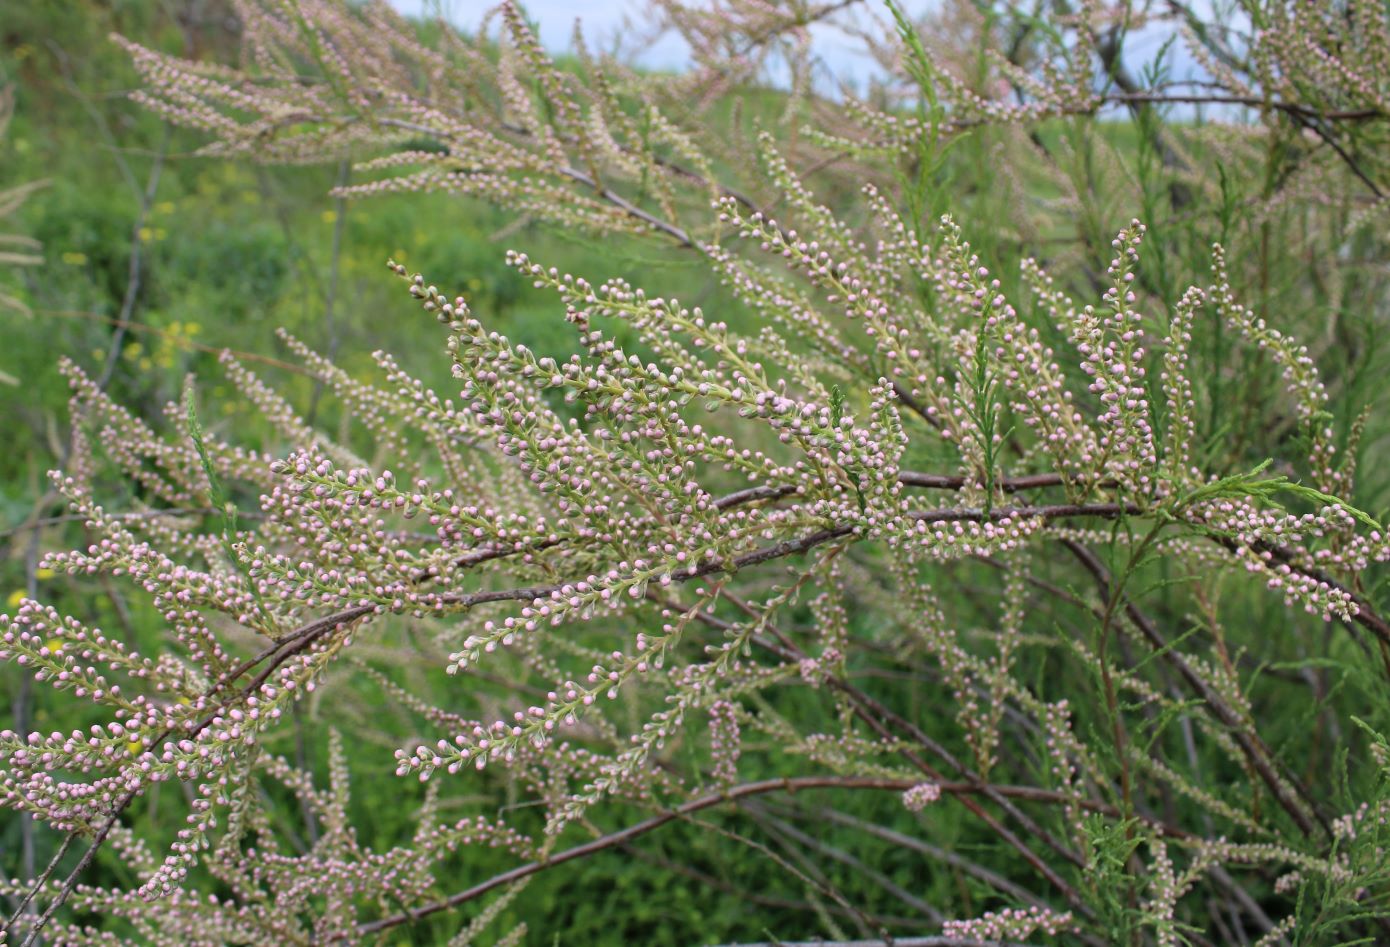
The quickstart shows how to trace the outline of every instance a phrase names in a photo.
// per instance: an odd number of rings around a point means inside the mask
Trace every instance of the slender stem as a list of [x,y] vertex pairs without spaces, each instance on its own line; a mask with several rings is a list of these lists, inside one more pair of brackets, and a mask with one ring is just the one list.
[[930,935],[917,937],[895,937],[890,941],[883,939],[875,940],[831,941],[820,939],[812,941],[794,941],[780,940],[765,942],[750,942],[720,945],[723,947],[1031,947],[1025,943],[1012,941],[982,940],[970,937],[958,937],[946,935]]
[[71,832],[66,834],[56,853],[52,857],[42,874],[36,878],[26,892],[13,913],[4,929],[7,934],[13,932],[20,917],[28,913],[28,909],[37,894],[44,886],[55,871],[61,860],[66,854],[76,837],[77,833]]
[[[450,896],[411,910],[360,924],[356,927],[359,935],[371,934],[420,920],[433,914],[460,906],[500,887],[568,862],[628,843],[634,839],[693,813],[741,799],[776,792],[794,793],[819,788],[891,791],[904,791],[917,784],[919,780],[844,776],[809,776],[766,780],[743,784],[696,798],[641,822],[555,854],[544,860],[531,861]],[[949,782],[939,784],[943,793],[958,796],[978,795],[987,789],[1003,797],[1060,804],[1071,799],[1063,794],[1030,786],[992,785],[985,787],[970,783]],[[339,935],[336,940],[345,939],[347,935]]]
[[[1166,639],[1150,619],[1127,598],[1123,600],[1125,614],[1150,643],[1204,701],[1218,721],[1229,728],[1235,740],[1276,799],[1304,833],[1309,835],[1320,822],[1310,818],[1302,805],[1290,794],[1286,783],[1275,770],[1269,758],[1269,752],[1254,732],[1182,655],[1170,647]],[[1111,580],[1108,571],[1091,550],[1070,538],[1061,542],[1093,576],[1103,596],[1108,596]]]

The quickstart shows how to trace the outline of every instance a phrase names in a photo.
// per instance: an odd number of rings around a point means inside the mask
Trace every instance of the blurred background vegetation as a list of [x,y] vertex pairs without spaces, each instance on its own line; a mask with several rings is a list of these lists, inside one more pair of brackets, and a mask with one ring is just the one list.
[[[490,206],[410,194],[354,206],[328,196],[339,175],[333,168],[260,167],[193,155],[203,141],[126,100],[138,84],[128,56],[108,39],[113,31],[164,51],[234,62],[237,40],[234,20],[225,4],[212,0],[60,0],[50,3],[8,4],[0,24],[0,83],[14,86],[17,107],[9,135],[0,144],[0,185],[42,179],[46,184],[20,210],[15,228],[42,242],[43,266],[1,275],[31,313],[3,313],[7,343],[0,354],[0,370],[20,382],[2,393],[11,412],[11,447],[0,460],[0,498],[8,521],[22,520],[63,436],[66,388],[55,363],[65,354],[99,375],[117,331],[133,273],[137,284],[112,376],[112,394],[145,417],[176,395],[185,373],[215,377],[216,354],[226,347],[244,353],[297,396],[313,388],[305,379],[295,391],[292,366],[264,361],[285,354],[274,333],[281,326],[320,352],[333,352],[347,371],[369,371],[373,349],[391,350],[419,377],[438,383],[449,376],[438,327],[411,314],[383,265],[389,257],[435,275],[519,335],[569,348],[568,333],[558,332],[553,303],[505,267],[505,248],[524,245],[552,265],[583,270],[598,257],[612,275],[652,277],[655,265],[680,280],[692,261],[645,245],[604,244],[601,255],[585,239],[536,228]],[[219,407],[227,422],[240,421],[241,404],[229,397]],[[226,390],[211,389],[213,403]]]

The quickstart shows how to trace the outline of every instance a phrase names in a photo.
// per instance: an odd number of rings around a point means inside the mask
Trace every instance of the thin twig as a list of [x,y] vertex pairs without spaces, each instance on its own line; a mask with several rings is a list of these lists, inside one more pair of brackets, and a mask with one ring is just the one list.
[[56,869],[61,860],[66,854],[76,837],[77,832],[69,832],[65,836],[57,851],[52,857],[44,871],[31,885],[10,918],[5,928],[6,933],[12,932],[19,918],[27,912],[30,905],[39,891],[43,888]]
[[[621,845],[692,813],[741,799],[774,792],[794,793],[810,789],[827,788],[891,791],[903,791],[917,784],[918,780],[845,776],[808,776],[766,780],[744,784],[696,798],[646,820],[550,856],[546,859],[528,862],[448,897],[402,913],[359,924],[356,931],[360,935],[371,934],[413,922],[471,901],[492,890],[553,867]],[[1058,803],[1071,800],[1066,794],[1025,786],[992,785],[987,788],[1004,797]],[[984,787],[969,783],[952,782],[939,784],[942,792],[950,795],[965,796],[981,793]],[[336,940],[346,939],[346,935],[339,935]]]
[[101,371],[96,380],[97,390],[104,390],[110,382],[117,363],[122,353],[122,344],[132,318],[141,287],[141,267],[144,242],[142,232],[157,191],[173,128],[166,124],[159,151],[154,159],[131,231],[130,252],[128,263],[126,287],[116,321],[116,327]]
[[918,937],[894,937],[891,942],[885,939],[873,940],[833,941],[824,940],[804,941],[793,941],[779,940],[768,942],[750,942],[725,944],[720,947],[1031,947],[1024,942],[993,940],[987,941],[969,937],[957,937],[946,935],[931,935]]
[[[1309,800],[1314,815],[1310,818],[1300,801],[1289,794],[1288,784],[1274,769],[1269,752],[1253,729],[1239,716],[1181,654],[1172,648],[1157,627],[1128,597],[1123,597],[1124,613],[1150,643],[1204,701],[1216,719],[1226,726],[1250,762],[1275,798],[1306,835],[1319,825],[1325,833],[1329,829],[1317,814],[1316,806]],[[1071,539],[1063,539],[1062,543],[1093,576],[1103,598],[1109,597],[1112,581],[1109,572],[1091,550]],[[1295,788],[1308,800],[1308,794],[1294,783]]]

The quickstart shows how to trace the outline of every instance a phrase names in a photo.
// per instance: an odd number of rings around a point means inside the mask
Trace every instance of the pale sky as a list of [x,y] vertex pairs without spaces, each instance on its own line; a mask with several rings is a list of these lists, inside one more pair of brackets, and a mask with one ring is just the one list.
[[[542,42],[549,48],[561,51],[569,46],[575,19],[582,21],[586,40],[597,49],[607,49],[615,38],[627,46],[633,39],[625,30],[625,20],[641,25],[645,21],[643,0],[521,0],[530,19],[539,23]],[[872,63],[854,48],[854,43],[834,30],[812,26],[817,53],[839,77],[862,83],[872,73]],[[471,30],[487,10],[496,6],[496,0],[389,0],[395,8],[409,15],[441,11],[449,21]],[[667,36],[638,59],[640,63],[659,68],[679,68],[688,62],[688,53],[682,41],[672,36]],[[930,8],[931,0],[902,0],[902,6],[910,15],[918,15]],[[879,5],[878,13],[886,18],[886,7]]]
[[[625,20],[642,25],[645,0],[521,0],[530,19],[539,23],[542,42],[554,51],[568,49],[575,20],[581,20],[587,41],[597,49],[608,49],[615,39],[630,47],[633,37],[625,31]],[[812,26],[817,54],[837,77],[860,87],[874,74],[875,66],[856,47],[852,40],[833,30]],[[486,11],[496,6],[498,0],[390,0],[393,6],[407,15],[442,14],[450,21],[468,30],[475,28]],[[1160,48],[1169,30],[1165,26],[1133,32],[1127,42],[1127,64],[1136,77]],[[657,68],[679,68],[689,60],[683,41],[668,35],[639,58],[640,63]],[[1167,56],[1171,79],[1197,78],[1200,71],[1180,43],[1174,43]],[[909,15],[919,16],[931,9],[937,0],[899,0]],[[886,5],[881,3],[859,6],[861,19],[869,15],[864,6],[872,7],[876,14],[887,18]],[[1174,112],[1180,117],[1191,110],[1180,106]],[[1196,0],[1198,10],[1206,6],[1209,0]]]

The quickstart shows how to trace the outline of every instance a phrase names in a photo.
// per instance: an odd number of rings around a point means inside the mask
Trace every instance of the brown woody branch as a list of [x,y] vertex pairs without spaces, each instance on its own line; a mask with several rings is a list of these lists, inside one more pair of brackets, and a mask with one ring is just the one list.
[[[814,776],[766,780],[744,784],[696,798],[644,821],[573,847],[543,860],[528,862],[448,897],[417,908],[358,925],[358,935],[372,934],[404,924],[412,923],[430,915],[462,905],[495,889],[556,866],[631,842],[635,838],[696,812],[728,802],[773,792],[793,793],[807,789],[826,788],[903,791],[917,784],[920,780],[832,776]],[[1059,804],[1071,801],[1071,796],[1031,786],[988,785],[988,789],[1002,797]],[[953,782],[939,784],[942,792],[957,797],[979,794],[986,788],[972,783]]]
[[[1199,695],[1217,720],[1227,727],[1249,761],[1275,798],[1305,834],[1309,834],[1319,825],[1326,831],[1306,790],[1296,786],[1296,791],[1307,800],[1315,815],[1311,818],[1298,799],[1291,795],[1286,781],[1276,772],[1268,750],[1259,737],[1179,652],[1172,648],[1157,626],[1126,596],[1121,596],[1125,614],[1151,645],[1178,673],[1193,691]],[[1063,539],[1062,543],[1094,578],[1104,600],[1111,595],[1112,581],[1109,571],[1090,549],[1070,539]]]

